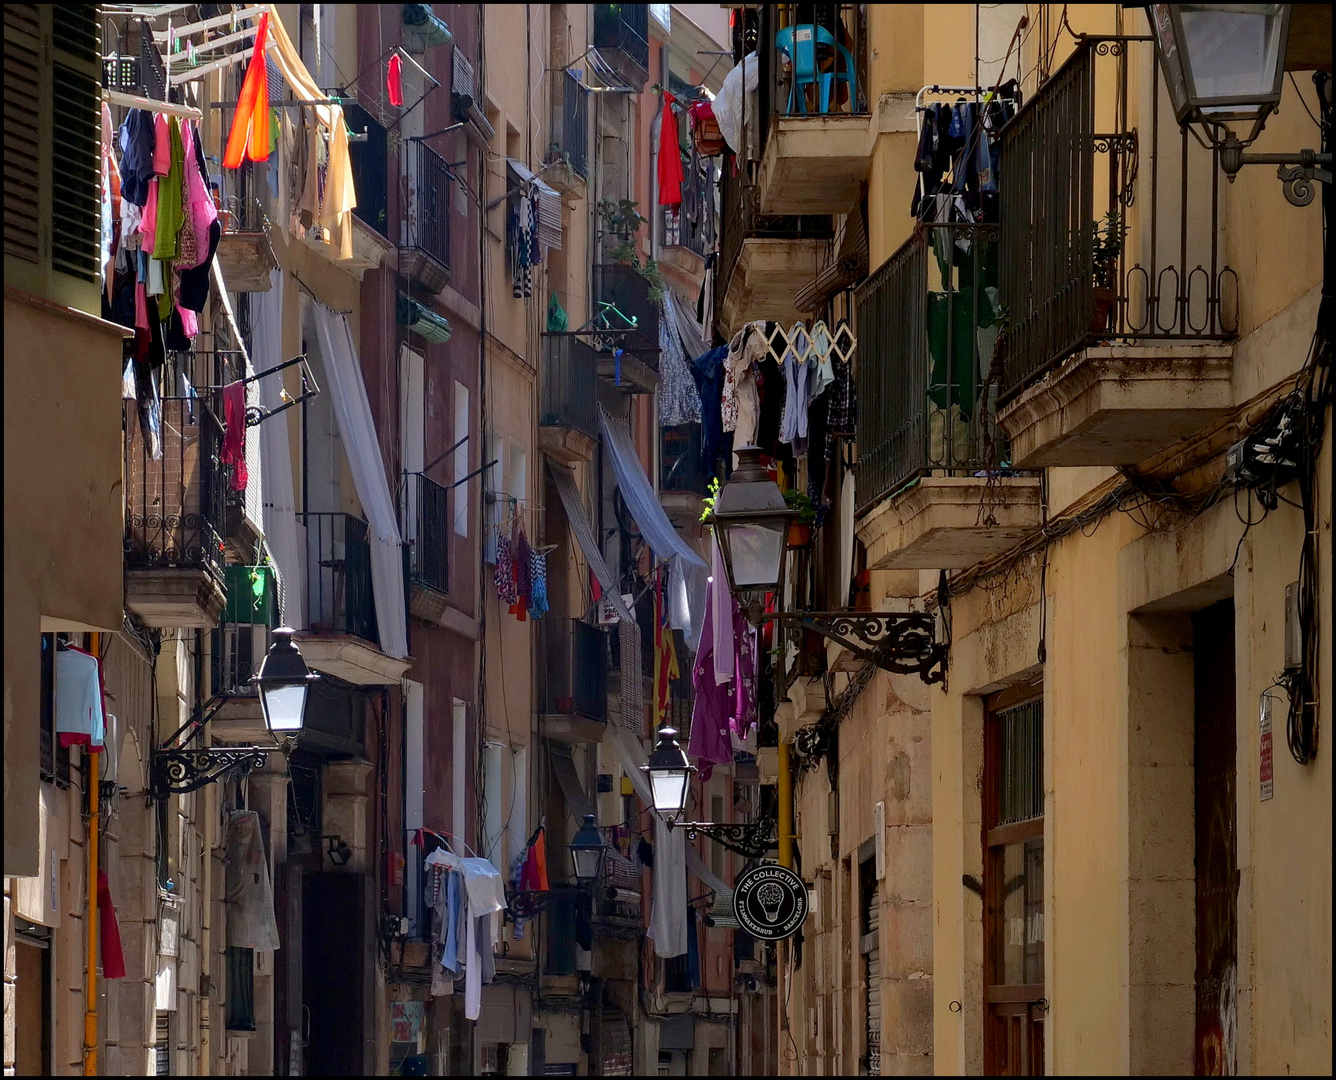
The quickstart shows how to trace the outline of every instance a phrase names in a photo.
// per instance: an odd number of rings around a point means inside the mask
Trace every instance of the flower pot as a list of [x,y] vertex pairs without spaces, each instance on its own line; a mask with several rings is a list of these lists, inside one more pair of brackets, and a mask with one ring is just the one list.
[[787,544],[790,548],[806,547],[811,541],[812,533],[812,527],[809,523],[791,522],[788,527]]
[[1091,330],[1098,332],[1106,332],[1109,327],[1109,318],[1115,302],[1115,294],[1112,288],[1096,286],[1093,290],[1094,306],[1092,317]]

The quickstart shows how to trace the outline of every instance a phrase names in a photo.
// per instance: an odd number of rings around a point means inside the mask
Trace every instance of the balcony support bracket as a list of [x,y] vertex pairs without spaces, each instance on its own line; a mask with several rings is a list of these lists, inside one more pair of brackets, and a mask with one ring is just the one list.
[[150,794],[154,799],[165,800],[170,794],[181,794],[196,790],[227,776],[234,775],[239,778],[266,766],[270,752],[282,748],[276,747],[249,746],[199,749],[164,749],[154,752]]
[[741,823],[686,822],[667,819],[668,828],[684,828],[688,838],[693,840],[702,835],[706,836],[730,850],[748,859],[761,858],[778,846],[777,822],[774,818],[767,817]]

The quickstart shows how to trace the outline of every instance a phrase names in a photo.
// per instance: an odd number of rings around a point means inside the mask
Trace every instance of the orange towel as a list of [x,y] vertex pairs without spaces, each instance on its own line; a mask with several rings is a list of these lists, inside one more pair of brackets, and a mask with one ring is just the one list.
[[270,144],[270,118],[268,98],[267,70],[265,55],[269,16],[266,11],[259,18],[252,57],[238,99],[235,113],[224,156],[224,167],[237,169],[247,156],[254,161],[264,161],[268,159]]

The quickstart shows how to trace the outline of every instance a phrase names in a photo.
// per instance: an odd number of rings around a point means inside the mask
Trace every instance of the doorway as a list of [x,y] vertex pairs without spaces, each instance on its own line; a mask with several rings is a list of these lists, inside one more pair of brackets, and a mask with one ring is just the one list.
[[368,880],[365,875],[341,872],[308,873],[303,883],[303,1002],[310,1029],[305,1054],[307,1075],[366,1075],[368,1063],[364,1058],[367,1029],[367,1007],[372,994],[365,982],[364,950],[366,945]]
[[1226,600],[1193,614],[1194,670],[1194,758],[1196,963],[1194,1069],[1196,1075],[1231,1075],[1235,1073],[1237,1013],[1236,989],[1238,872],[1236,842],[1235,618],[1232,600]]
[[1040,687],[1031,685],[1009,689],[986,700],[983,811],[984,843],[984,1043],[986,1070],[989,1075],[1027,1076],[1044,1074],[1044,1015],[1047,1010],[1044,981],[1044,866],[1043,707]]

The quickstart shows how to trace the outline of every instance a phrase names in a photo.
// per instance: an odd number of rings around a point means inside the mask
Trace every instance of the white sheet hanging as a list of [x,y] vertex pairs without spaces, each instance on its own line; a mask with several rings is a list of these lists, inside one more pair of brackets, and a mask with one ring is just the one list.
[[345,315],[337,313],[317,302],[313,306],[327,384],[359,499],[370,526],[372,581],[381,651],[396,658],[408,658],[405,594],[401,537],[352,334]]
[[[305,580],[303,529],[297,520],[289,431],[289,410],[260,423],[261,454],[266,466],[263,511],[265,539],[282,582],[283,618],[285,624],[299,630],[307,629],[303,584]],[[261,372],[282,363],[282,321],[284,274],[272,269],[270,291],[253,294],[254,327],[252,338],[255,365]],[[266,376],[259,380],[260,405],[273,410],[282,404],[282,372]]]

